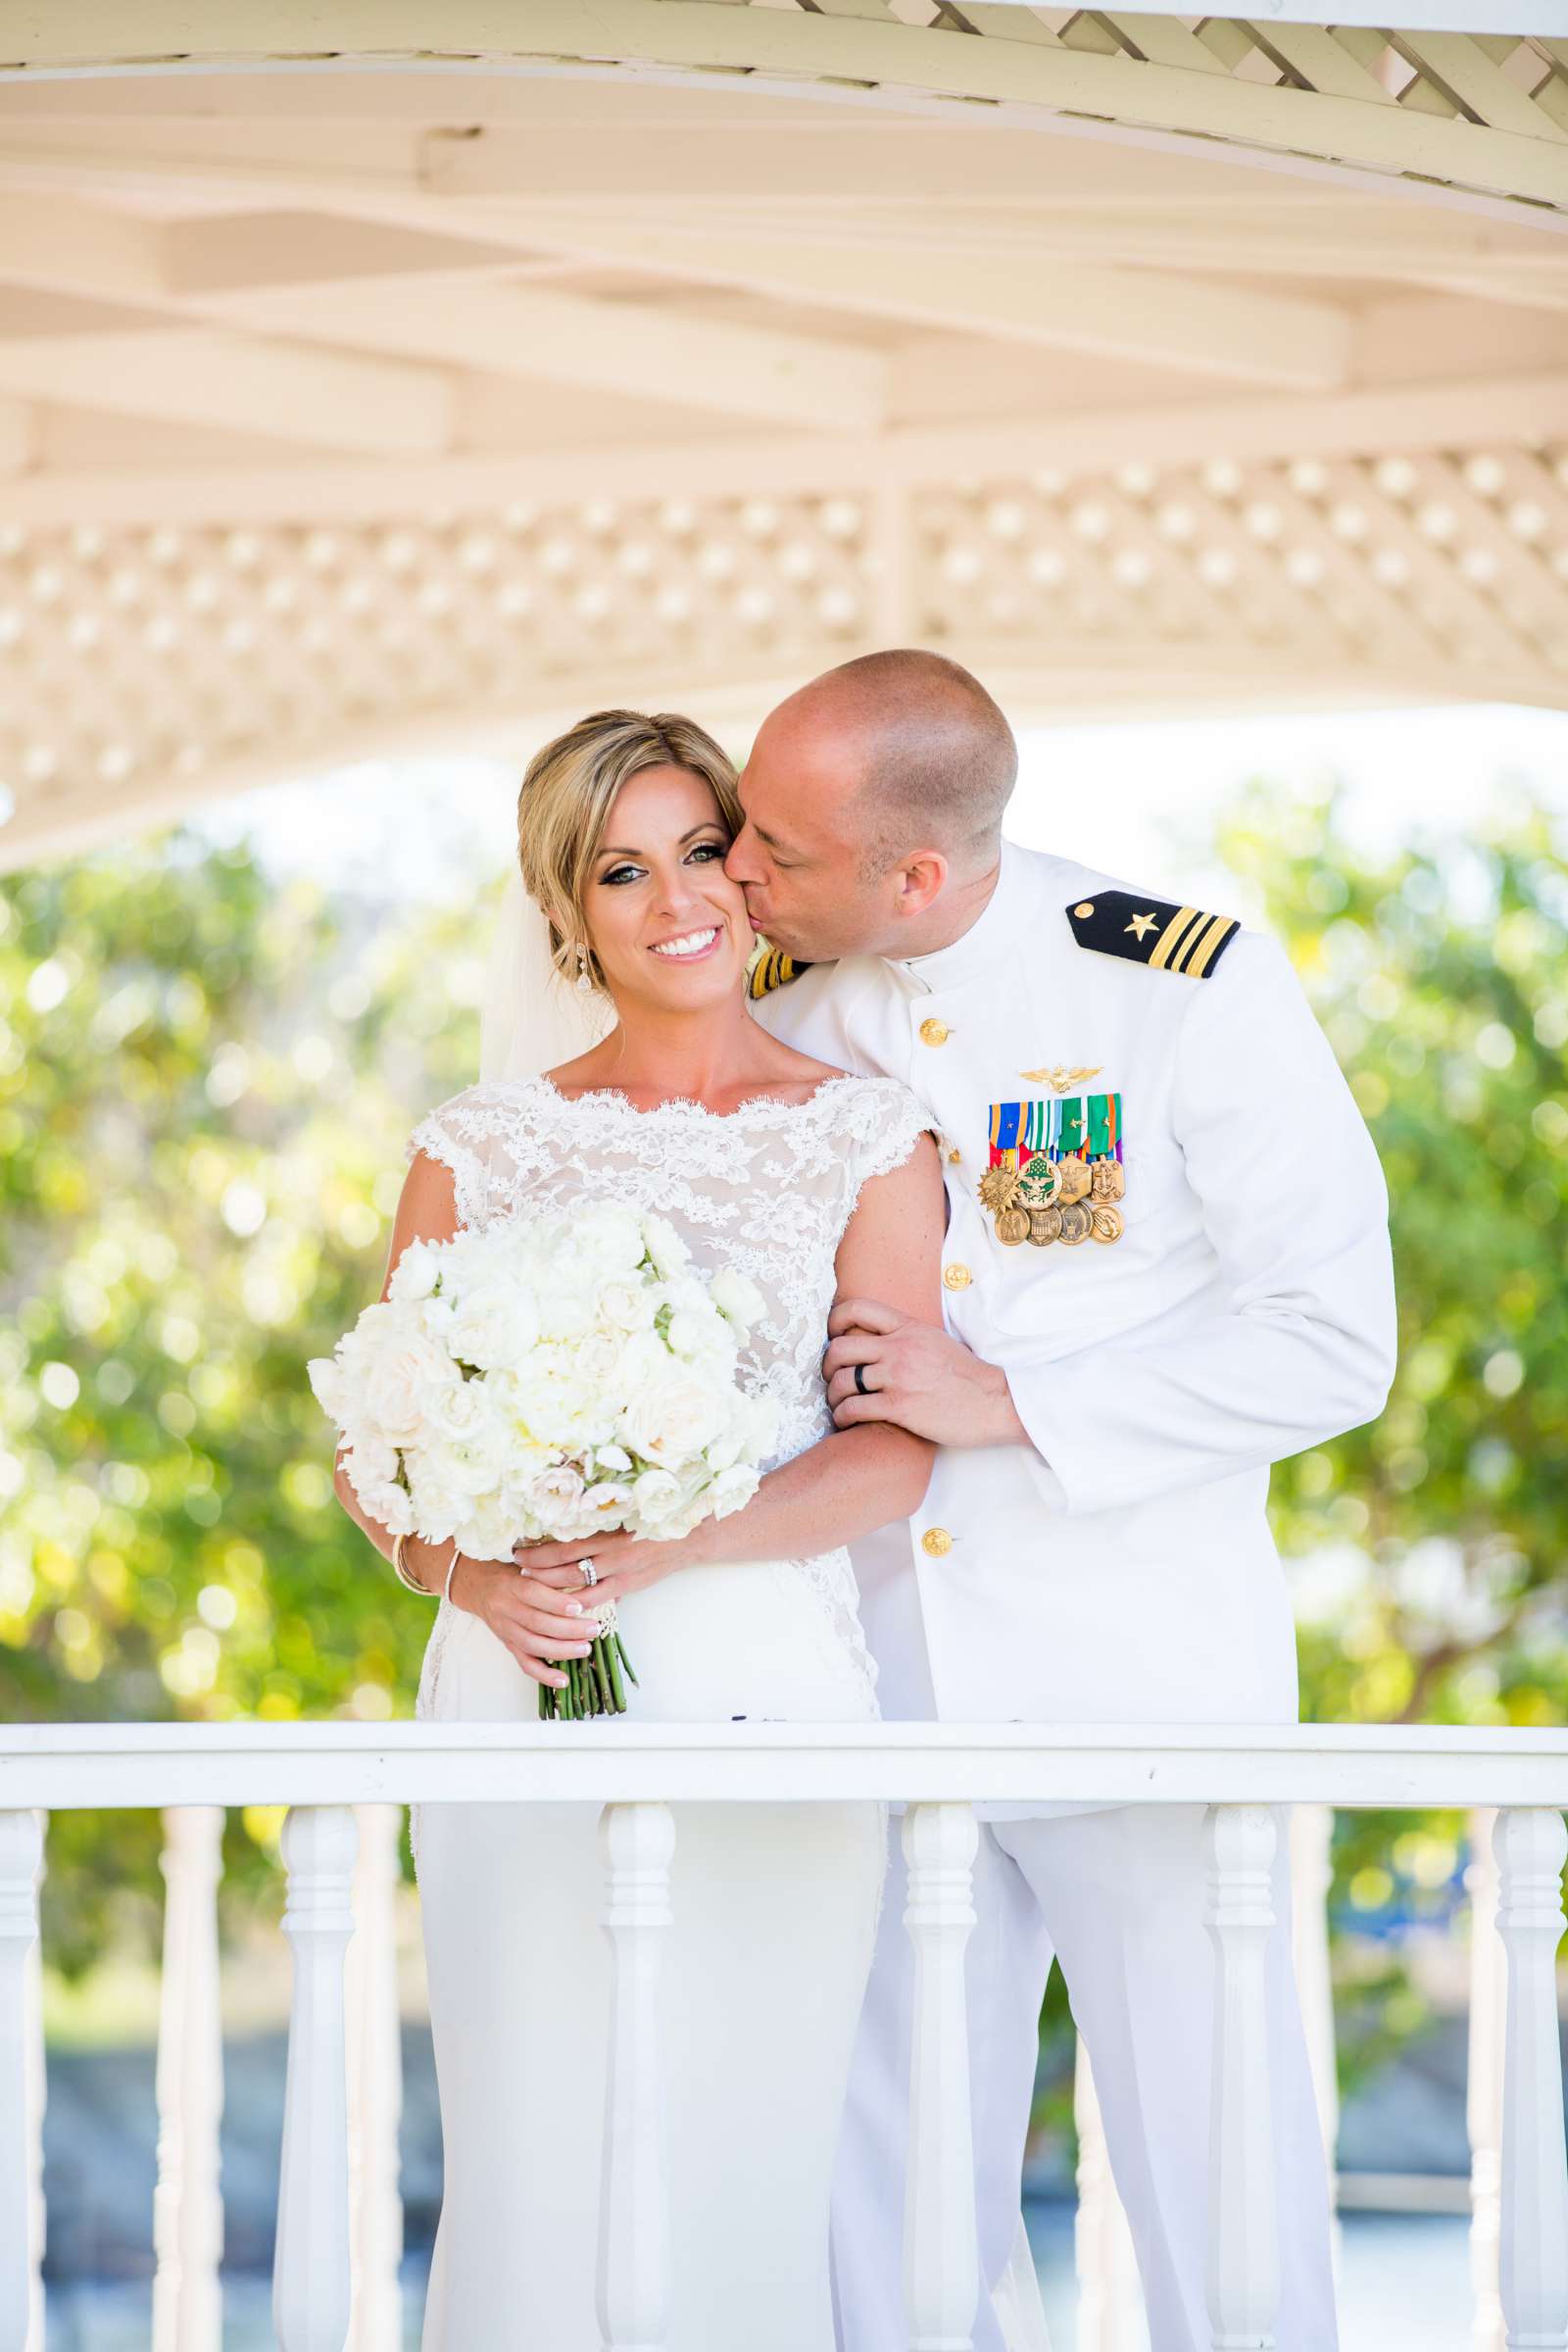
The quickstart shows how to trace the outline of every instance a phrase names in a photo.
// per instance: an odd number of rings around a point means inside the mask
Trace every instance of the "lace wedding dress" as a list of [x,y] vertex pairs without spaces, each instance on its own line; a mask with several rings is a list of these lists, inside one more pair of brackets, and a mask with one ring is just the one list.
[[[886,1852],[885,1808],[846,1804],[677,1805],[671,1909],[660,1983],[673,2264],[671,2352],[833,2352],[828,2242],[830,2186],[849,2059],[874,1941]],[[411,1808],[446,2162],[444,2199],[432,2260],[420,2352],[598,2352],[594,2296],[610,1974],[594,1804],[485,1802]],[[486,1081],[454,1097],[423,1119],[409,1142],[452,1168],[460,1220],[474,1227],[522,1207],[549,1213],[606,1197],[668,1217],[707,1271],[728,1264],[752,1278],[768,1303],[742,1357],[743,1378],[781,1406],[774,1466],[832,1431],[819,1366],[840,1241],[864,1181],[903,1162],[931,1117],[898,1080],[839,1075],[798,1105],[760,1097],[727,1115],[682,1101],[642,1111],[613,1090],[567,1098],[545,1077]],[[620,1624],[640,1684],[627,1694],[642,1721],[867,1721],[878,1711],[847,1550],[817,1556],[684,1568],[619,1602]],[[538,1688],[479,1617],[440,1601],[426,1646],[416,1711],[421,1719],[514,1721],[536,1717]]]

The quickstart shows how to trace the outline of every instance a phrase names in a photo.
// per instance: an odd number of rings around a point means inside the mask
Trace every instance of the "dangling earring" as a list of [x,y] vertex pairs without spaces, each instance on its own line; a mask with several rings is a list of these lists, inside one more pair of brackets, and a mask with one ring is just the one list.
[[589,975],[588,964],[588,952],[583,942],[579,941],[576,949],[578,967],[575,988],[581,992],[588,992],[592,985]]

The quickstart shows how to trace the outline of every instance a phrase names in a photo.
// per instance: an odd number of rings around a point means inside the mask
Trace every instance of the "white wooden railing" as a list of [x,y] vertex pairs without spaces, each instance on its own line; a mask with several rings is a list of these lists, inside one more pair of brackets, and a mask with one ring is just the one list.
[[[1475,2152],[1476,2347],[1568,2352],[1568,2180],[1554,1970],[1568,1832],[1568,1733],[1273,1727],[650,1726],[608,1724],[48,1725],[0,1730],[0,2352],[42,2352],[41,2036],[37,1908],[49,1813],[66,1808],[166,1807],[166,1901],[153,2352],[212,2352],[218,2341],[220,2054],[216,1894],[222,1808],[284,1803],[285,1933],[295,1955],[272,2307],[280,2352],[392,2352],[398,2340],[397,2008],[391,1956],[397,1835],[404,1803],[577,1798],[603,1805],[604,1914],[614,1952],[597,2299],[605,2352],[663,2346],[670,2286],[668,2230],[658,2160],[661,2086],[655,1990],[680,1802],[873,1799],[901,1802],[916,1966],[906,2275],[910,2352],[964,2352],[980,2297],[971,2171],[964,1971],[978,1801],[1054,1798],[1208,1805],[1209,1925],[1218,1955],[1208,2291],[1215,2351],[1271,2352],[1279,2316],[1263,1992],[1276,1801],[1295,1803],[1296,1944],[1328,2140],[1332,2143],[1332,2018],[1321,1944],[1327,1808],[1468,1808],[1487,1837],[1475,1863],[1471,2116]],[[1135,2288],[1086,2070],[1078,2085],[1083,2141],[1080,2352],[1118,2352],[1132,2342]]]

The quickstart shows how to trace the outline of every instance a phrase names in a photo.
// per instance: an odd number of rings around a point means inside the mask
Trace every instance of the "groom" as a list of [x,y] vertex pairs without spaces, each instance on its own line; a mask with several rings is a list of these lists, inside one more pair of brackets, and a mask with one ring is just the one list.
[[[757,1017],[791,1044],[845,1068],[897,1075],[936,1113],[948,1186],[944,1328],[906,1321],[873,1298],[838,1300],[824,1362],[837,1424],[886,1418],[941,1442],[924,1507],[855,1553],[885,1715],[1041,1723],[1295,1722],[1298,1697],[1292,1608],[1265,1514],[1270,1463],[1375,1417],[1389,1393],[1396,1344],[1385,1184],[1373,1145],[1284,952],[1269,935],[1001,837],[1017,750],[1001,709],[965,668],[927,651],[888,651],[844,663],[787,699],[763,723],[740,782],[746,820],[726,861],[771,950],[754,972]],[[1213,1962],[1204,1917],[1203,1807],[1039,1804],[984,1807],[967,1978],[982,2288],[976,2352],[1003,2345],[992,2298],[1012,2256],[1043,1990],[1054,1956],[1091,2057],[1114,2175],[1136,2244],[1154,2352],[1207,2352],[1204,2289]],[[832,2219],[841,2352],[903,2352],[902,2231],[912,1970],[898,1841],[853,2072]],[[1332,2352],[1336,2342],[1326,2171],[1293,1973],[1283,1809],[1267,1967],[1281,2286],[1278,2352]]]

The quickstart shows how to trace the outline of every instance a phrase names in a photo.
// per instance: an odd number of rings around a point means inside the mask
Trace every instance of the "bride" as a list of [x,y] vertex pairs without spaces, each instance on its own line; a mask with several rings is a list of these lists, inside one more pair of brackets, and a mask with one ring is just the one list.
[[[945,1197],[929,1112],[895,1079],[846,1074],[782,1046],[750,1017],[745,980],[755,935],[722,859],[741,819],[733,768],[715,742],[689,719],[611,710],[584,719],[534,757],[519,792],[514,960],[485,1044],[493,1074],[436,1107],[414,1131],[387,1276],[408,1245],[509,1214],[611,1198],[668,1217],[705,1270],[739,1269],[768,1302],[742,1358],[743,1378],[780,1406],[778,1447],[747,1508],[663,1544],[615,1537],[482,1559],[409,1538],[403,1566],[438,1598],[416,1703],[422,1718],[530,1721],[566,1656],[587,1654],[586,1614],[610,1593],[639,1681],[628,1707],[641,1721],[867,1721],[878,1712],[846,1544],[919,1507],[933,1449],[890,1423],[834,1431],[819,1368],[835,1294],[872,1296],[937,1324]],[[886,1851],[884,1807],[864,1803],[746,1805],[677,1805],[671,1915],[660,1984],[673,2260],[669,2342],[687,2352],[832,2352],[828,2198],[850,2053],[873,1945]],[[610,1976],[595,1806],[584,1802],[425,1803],[411,1812],[445,2150],[445,2192],[431,2269],[420,2352],[597,2352],[595,2272]],[[338,1471],[339,1497],[384,1555],[393,1544]],[[576,1562],[603,1552],[603,1593]],[[582,1051],[557,1061],[574,1018]]]

